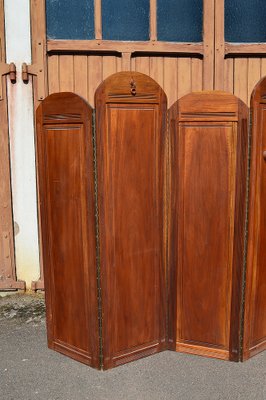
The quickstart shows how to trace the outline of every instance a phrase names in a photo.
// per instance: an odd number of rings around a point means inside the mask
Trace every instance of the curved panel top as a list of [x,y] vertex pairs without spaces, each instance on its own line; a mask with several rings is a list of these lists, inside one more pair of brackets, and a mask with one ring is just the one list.
[[196,92],[186,95],[177,101],[172,107],[178,111],[178,119],[182,121],[205,120],[230,121],[237,121],[240,108],[241,109],[247,109],[247,106],[238,98],[233,94],[221,91],[204,91],[200,92]]
[[63,123],[66,119],[68,123],[70,122],[78,122],[83,120],[84,116],[83,112],[91,114],[93,108],[82,97],[74,93],[70,92],[63,92],[59,93],[55,93],[48,96],[44,99],[37,109],[37,116],[42,115],[43,123]]
[[251,103],[256,102],[266,103],[266,76],[263,77],[263,78],[258,81],[253,90],[251,97]]
[[163,90],[157,82],[145,74],[133,71],[129,71],[125,72],[119,72],[112,75],[103,81],[97,89],[95,95],[95,101],[99,98],[106,103],[154,103],[167,102],[166,96]]

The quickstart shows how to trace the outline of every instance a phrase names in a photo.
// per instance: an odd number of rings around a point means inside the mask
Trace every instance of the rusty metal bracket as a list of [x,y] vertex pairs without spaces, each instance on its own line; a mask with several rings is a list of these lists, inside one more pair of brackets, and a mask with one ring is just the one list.
[[3,88],[2,77],[6,75],[9,75],[10,79],[13,84],[16,83],[16,67],[14,63],[7,64],[3,62],[0,62],[0,101],[3,100]]
[[24,83],[28,83],[29,79],[29,75],[35,76],[37,79],[37,96],[38,100],[43,100],[45,97],[45,83],[44,62],[44,46],[43,41],[38,41],[37,44],[36,56],[37,62],[33,64],[29,65],[25,63],[22,64],[22,79]]

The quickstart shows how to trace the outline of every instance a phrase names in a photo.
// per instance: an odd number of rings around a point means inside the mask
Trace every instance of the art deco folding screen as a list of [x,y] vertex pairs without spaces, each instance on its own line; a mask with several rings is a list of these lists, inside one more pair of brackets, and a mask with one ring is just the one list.
[[[158,84],[147,76],[134,72],[122,72],[107,78],[97,89],[95,98],[96,112],[95,119],[89,104],[73,93],[53,94],[43,101],[37,112],[37,134],[39,187],[47,310],[48,338],[49,347],[97,368],[107,369],[168,348],[174,350],[238,361],[241,357],[245,285],[246,221],[248,153],[247,107],[233,95],[221,92],[194,93],[181,99],[170,109],[167,128],[166,96]],[[248,264],[246,300],[256,292],[261,311],[266,308],[262,299],[263,288],[250,290],[249,282],[253,274],[253,266]],[[246,343],[254,344],[257,338],[250,340],[250,328],[245,328]],[[260,280],[265,282],[265,274],[261,268]],[[259,326],[257,337],[265,328],[265,324]],[[249,254],[253,244],[249,241]],[[259,316],[257,324],[263,324]]]

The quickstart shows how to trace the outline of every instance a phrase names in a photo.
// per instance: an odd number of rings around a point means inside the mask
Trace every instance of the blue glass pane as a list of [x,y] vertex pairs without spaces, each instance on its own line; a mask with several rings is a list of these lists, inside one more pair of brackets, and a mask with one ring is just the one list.
[[245,42],[266,42],[266,0],[225,0],[225,40],[228,42],[234,42],[238,43]]
[[149,40],[149,22],[150,6],[149,8],[150,0],[102,0],[102,33],[103,39],[114,40],[142,41]]
[[203,0],[157,0],[157,32],[158,40],[163,41],[188,42],[202,42],[203,18]]
[[94,39],[94,0],[46,0],[46,12],[47,34],[48,39]]

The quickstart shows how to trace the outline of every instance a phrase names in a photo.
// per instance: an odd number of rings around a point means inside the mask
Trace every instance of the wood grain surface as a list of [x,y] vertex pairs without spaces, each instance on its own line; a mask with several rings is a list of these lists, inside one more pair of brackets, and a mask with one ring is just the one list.
[[103,314],[103,349],[105,369],[160,351],[166,346],[165,309],[166,304],[163,247],[163,189],[166,110],[166,97],[159,85],[150,78],[139,73],[124,72],[111,76],[97,89],[95,98],[96,108],[96,122],[100,228],[101,274]]
[[98,316],[97,307],[95,239],[93,153],[91,125],[92,111],[89,105],[78,96],[72,93],[61,93],[48,96],[37,109],[37,140],[39,191],[41,210],[41,218],[45,287],[47,310],[48,346],[79,361],[95,367],[99,367],[98,340]]
[[243,358],[247,359],[261,351],[266,349],[266,248],[265,244],[266,238],[266,212],[265,208],[266,196],[266,157],[265,153],[266,147],[266,80],[264,77],[257,85],[253,91],[251,103],[252,115],[252,142],[251,165],[250,188],[249,211],[249,224],[248,247],[247,269],[245,322],[244,327],[244,349]]
[[184,96],[170,110],[171,146],[171,223],[169,244],[170,264],[170,304],[169,319],[170,323],[169,346],[173,349],[226,359],[238,360],[240,348],[239,338],[240,334],[240,320],[245,218],[245,195],[247,164],[247,109],[232,95],[222,92],[200,92]]

